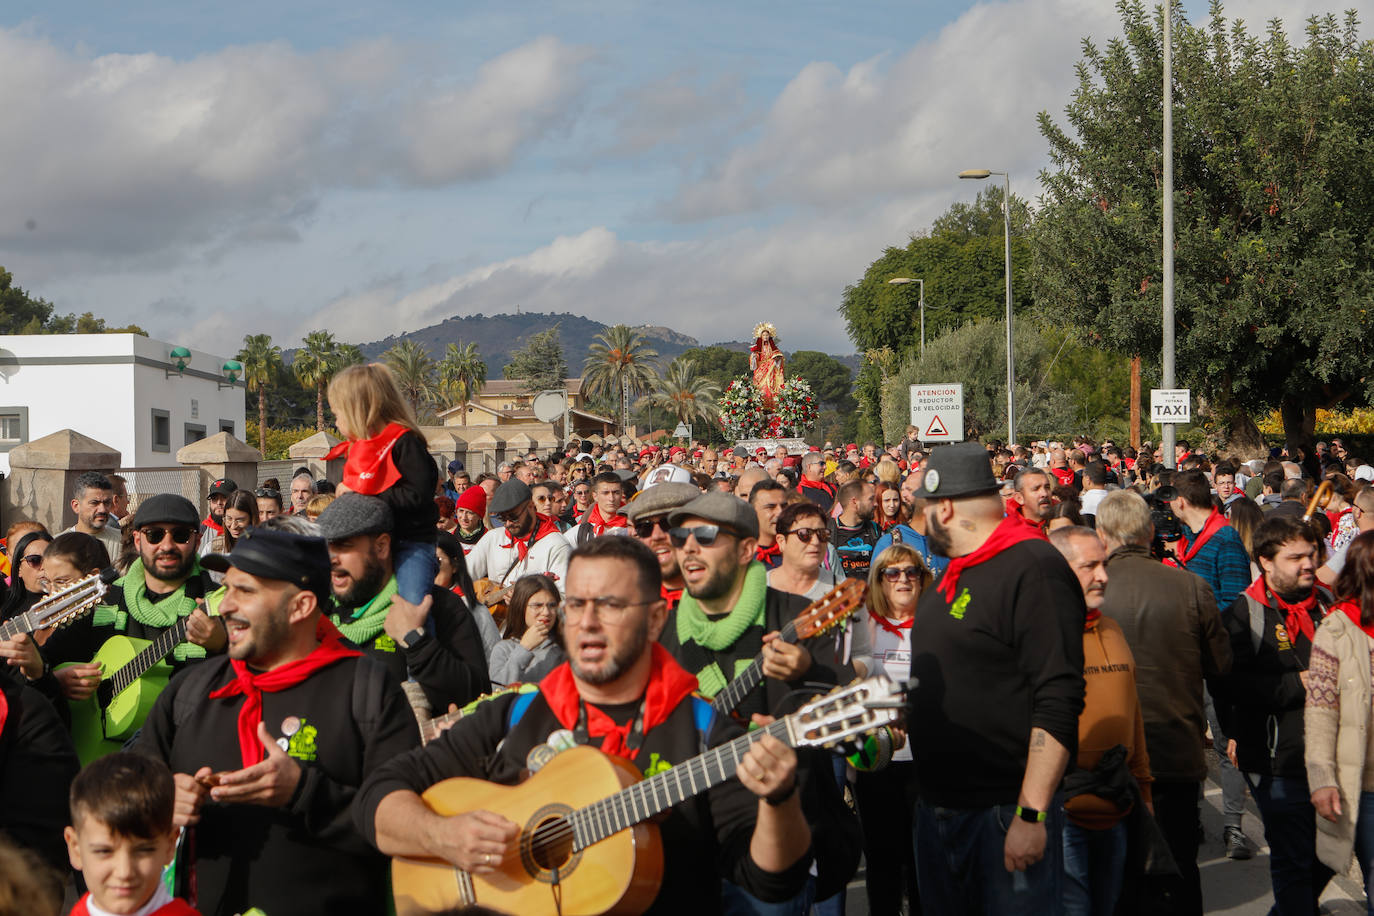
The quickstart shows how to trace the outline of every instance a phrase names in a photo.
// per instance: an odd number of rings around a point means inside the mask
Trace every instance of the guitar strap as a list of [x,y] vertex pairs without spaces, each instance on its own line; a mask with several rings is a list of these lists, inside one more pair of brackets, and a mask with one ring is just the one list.
[[[645,740],[645,733],[643,727],[647,698],[647,694],[641,701],[624,743],[627,755],[624,759],[633,760]],[[588,730],[588,715],[585,702],[579,699],[579,715],[573,731],[573,737],[575,742],[580,745],[589,745],[592,740]]]

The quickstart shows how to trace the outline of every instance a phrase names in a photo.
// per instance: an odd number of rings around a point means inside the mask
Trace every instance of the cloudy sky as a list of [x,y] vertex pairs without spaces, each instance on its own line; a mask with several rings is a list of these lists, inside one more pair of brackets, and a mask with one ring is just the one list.
[[[1119,30],[1110,0],[854,2],[715,0],[673,4],[613,0],[540,2],[204,3],[9,0],[0,11],[0,258],[21,286],[67,310],[136,322],[169,341],[231,354],[246,333],[268,332],[285,347],[317,327],[358,343],[475,312],[570,311],[608,322],[665,324],[709,342],[743,338],[758,320],[774,320],[785,347],[851,352],[837,308],[842,292],[887,245],[899,245],[956,200],[972,200],[980,186],[954,177],[970,166],[1011,170],[1014,192],[1034,198],[1046,154],[1034,115],[1063,112],[1084,35],[1103,42]],[[1273,14],[1297,27],[1305,14],[1342,8],[1315,0],[1232,0],[1226,11],[1258,27]]]

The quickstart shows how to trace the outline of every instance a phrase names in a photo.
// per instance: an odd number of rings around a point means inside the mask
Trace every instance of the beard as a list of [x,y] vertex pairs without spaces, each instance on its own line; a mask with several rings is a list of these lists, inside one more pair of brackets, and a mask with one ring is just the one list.
[[360,576],[352,579],[350,584],[344,591],[334,594],[341,607],[356,608],[370,600],[378,594],[389,578],[389,574],[383,565],[374,558],[369,557]]
[[926,516],[926,537],[928,546],[938,555],[949,557],[952,545],[949,529],[931,515]]
[[640,657],[645,651],[649,642],[649,628],[647,617],[600,669],[589,670],[583,669],[576,655],[575,647],[569,646],[568,655],[571,669],[577,678],[588,684],[600,685],[613,682],[625,673]]
[[711,601],[728,595],[733,588],[738,570],[738,566],[728,568],[723,564],[713,570],[709,570],[709,576],[705,581],[695,587],[688,586],[687,590],[695,600]]
[[[184,557],[177,551],[160,551],[154,547],[149,553],[145,553],[141,558],[146,572],[162,582],[173,582],[185,579],[189,576],[196,559],[194,551],[190,556]],[[155,561],[159,556],[166,557],[176,557],[180,560],[177,565],[169,570],[158,567]]]

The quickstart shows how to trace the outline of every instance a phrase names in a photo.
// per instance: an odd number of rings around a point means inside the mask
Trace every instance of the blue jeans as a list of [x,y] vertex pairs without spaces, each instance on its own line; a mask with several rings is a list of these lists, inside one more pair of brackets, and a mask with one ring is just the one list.
[[419,605],[430,592],[438,572],[438,562],[435,546],[432,542],[392,541],[394,569],[399,595],[412,604]]
[[810,912],[815,891],[815,878],[809,878],[806,885],[797,896],[787,901],[772,903],[763,902],[737,885],[727,880],[722,880],[722,912],[727,916],[805,916]]
[[1015,804],[976,809],[955,809],[935,807],[919,801],[915,808],[914,846],[919,892],[923,911],[948,916],[1042,916],[1060,911],[1062,896],[1063,851],[1062,840],[1062,799],[1056,797],[1050,805],[1045,825],[1046,841],[1043,860],[1023,872],[1008,872],[1003,864],[1006,833],[1015,816]]
[[1361,792],[1355,828],[1355,851],[1364,877],[1367,900],[1367,914],[1374,916],[1374,792]]
[[1106,830],[1092,830],[1080,827],[1066,820],[1063,827],[1064,878],[1063,883],[1063,916],[1112,916],[1122,887],[1127,850],[1127,826],[1125,820]]
[[1333,873],[1315,857],[1316,832],[1315,823],[1316,814],[1311,802],[1306,778],[1245,774],[1260,812],[1270,852],[1270,867],[1272,887],[1275,903],[1270,916],[1313,916],[1318,910],[1317,901]]

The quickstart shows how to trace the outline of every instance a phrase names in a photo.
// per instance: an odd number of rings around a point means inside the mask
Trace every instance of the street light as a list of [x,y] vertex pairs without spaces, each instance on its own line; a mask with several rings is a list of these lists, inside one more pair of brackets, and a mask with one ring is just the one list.
[[921,346],[920,350],[922,357],[924,356],[925,342],[924,299],[924,285],[923,278],[913,278],[899,277],[888,280],[888,284],[896,286],[907,285],[914,283],[919,284],[920,333],[920,338]]
[[1003,205],[1004,213],[1006,309],[1007,387],[1008,427],[1008,447],[1015,444],[1014,393],[1013,315],[1012,302],[1012,266],[1010,240],[1010,181],[1008,172],[983,169],[968,169],[960,172],[958,178],[963,179],[983,180],[993,175],[1002,175],[1005,179],[1005,185]]

